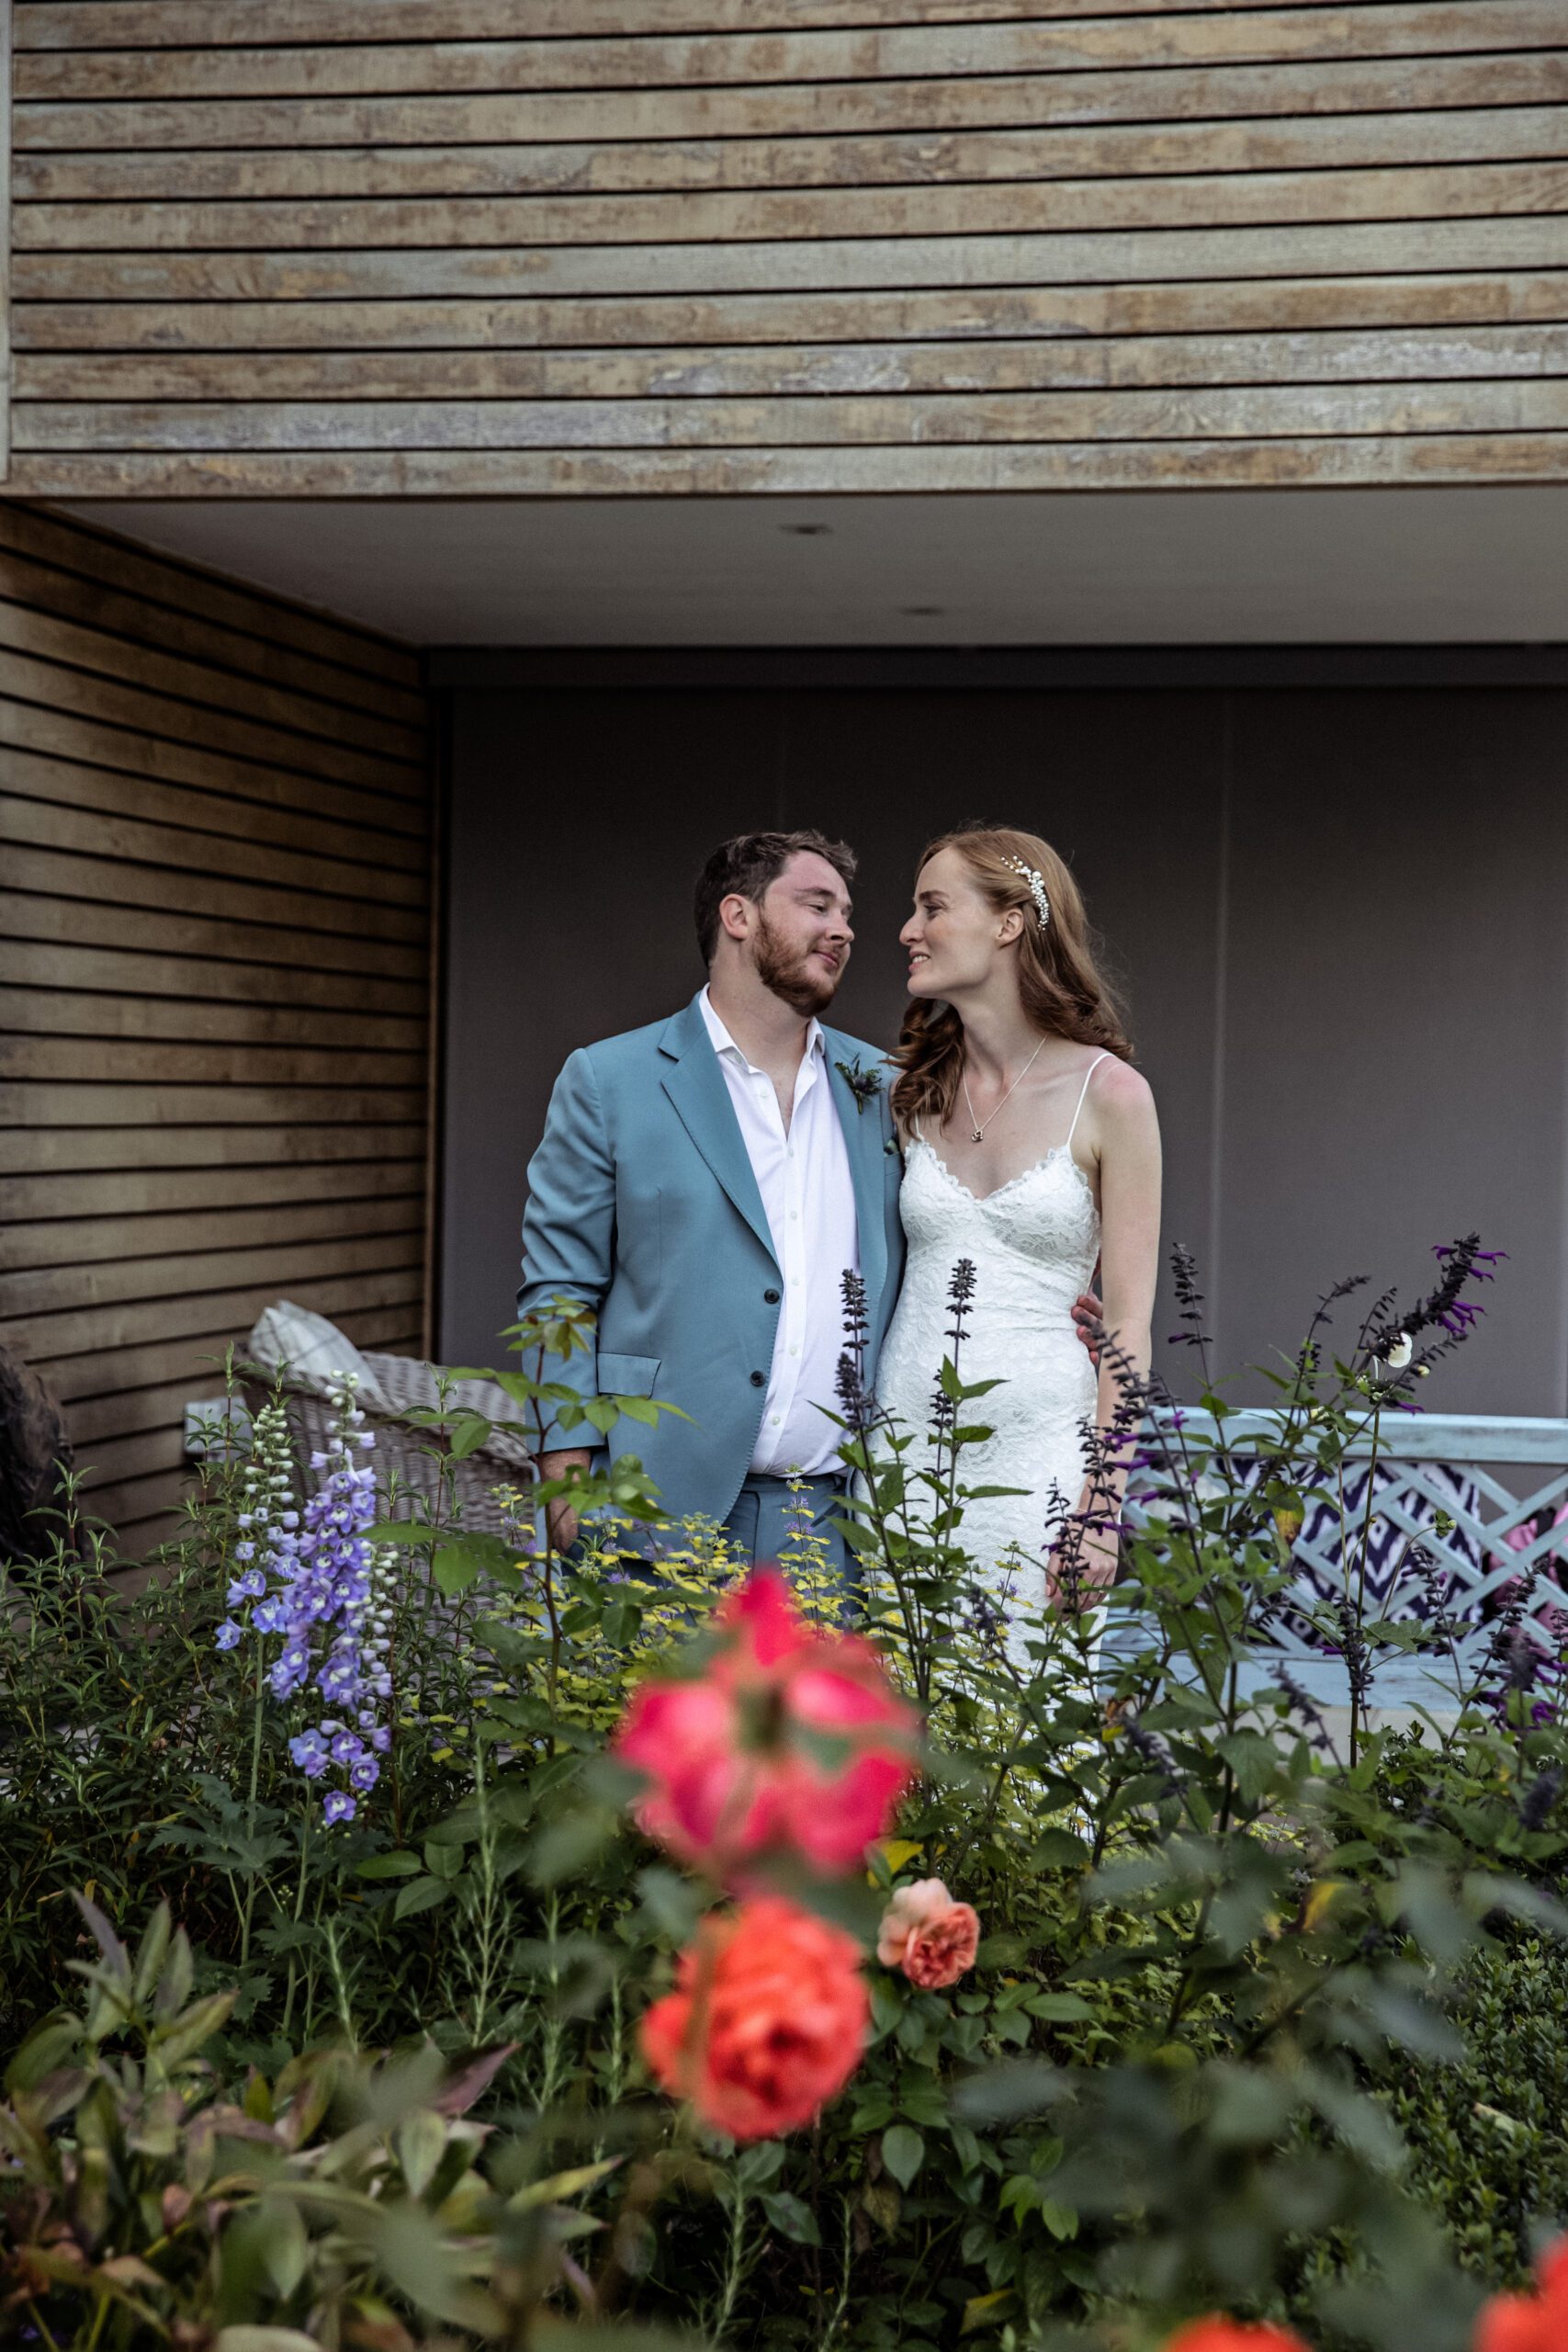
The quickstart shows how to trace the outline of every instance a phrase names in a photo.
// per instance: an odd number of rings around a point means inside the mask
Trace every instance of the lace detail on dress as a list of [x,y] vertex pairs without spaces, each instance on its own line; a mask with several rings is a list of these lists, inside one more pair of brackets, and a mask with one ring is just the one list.
[[[968,1258],[976,1267],[975,1295],[959,1367],[964,1380],[1002,1379],[976,1410],[994,1430],[989,1440],[965,1449],[961,1467],[964,1484],[1021,1487],[1021,1493],[976,1500],[966,1509],[961,1535],[988,1589],[1004,1600],[1014,1592],[1038,1600],[1039,1560],[1063,1511],[1077,1508],[1084,1472],[1084,1424],[1095,1416],[1096,1370],[1071,1321],[1071,1303],[1089,1284],[1100,1250],[1100,1223],[1089,1178],[1064,1144],[985,1197],[976,1196],[920,1136],[910,1147],[899,1200],[908,1251],[902,1290],[877,1372],[877,1401],[918,1438],[904,1460],[911,1468],[930,1460],[931,1407],[942,1362],[950,1350],[948,1289],[957,1261]],[[1013,1546],[1027,1555],[1021,1568],[1003,1565]]]

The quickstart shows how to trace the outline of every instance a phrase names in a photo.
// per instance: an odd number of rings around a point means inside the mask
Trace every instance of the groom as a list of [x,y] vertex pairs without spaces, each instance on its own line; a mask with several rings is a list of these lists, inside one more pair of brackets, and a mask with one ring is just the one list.
[[[836,1372],[846,1345],[840,1278],[853,1269],[865,1285],[868,1383],[897,1299],[904,1252],[897,1202],[900,1171],[882,1057],[868,1045],[822,1025],[850,958],[853,853],[813,831],[744,833],[719,845],[697,878],[694,914],[707,984],[673,1017],[573,1052],[559,1076],[528,1175],[520,1316],[565,1295],[596,1314],[595,1349],[556,1374],[588,1399],[600,1393],[655,1397],[683,1408],[637,1434],[648,1470],[675,1520],[699,1513],[722,1524],[740,1562],[776,1558],[804,1502],[840,1572],[844,1548],[826,1523],[844,1489],[834,1422]],[[557,1427],[546,1430],[539,1476],[552,1479],[593,1457]],[[575,1540],[575,1516],[562,1504],[553,1519],[558,1543]]]

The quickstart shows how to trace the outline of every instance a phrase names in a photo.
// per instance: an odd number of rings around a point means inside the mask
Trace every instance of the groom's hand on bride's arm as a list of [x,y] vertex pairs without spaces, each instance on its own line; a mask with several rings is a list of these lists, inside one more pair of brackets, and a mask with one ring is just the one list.
[[[564,1479],[575,1466],[586,1473],[592,1458],[589,1448],[576,1448],[543,1453],[537,1457],[536,1471],[541,1483]],[[557,1550],[562,1553],[569,1551],[576,1540],[578,1530],[578,1514],[565,1497],[559,1497],[547,1506],[547,1518],[550,1541]]]
[[1076,1299],[1071,1309],[1072,1318],[1078,1337],[1097,1364],[1099,1361],[1099,1346],[1096,1333],[1103,1323],[1103,1302],[1091,1291],[1085,1291]]

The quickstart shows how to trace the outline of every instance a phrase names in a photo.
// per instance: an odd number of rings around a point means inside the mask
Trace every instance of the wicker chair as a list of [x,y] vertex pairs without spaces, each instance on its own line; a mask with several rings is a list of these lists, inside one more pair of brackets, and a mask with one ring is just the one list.
[[[383,1410],[367,1395],[362,1401],[378,1441],[373,1457],[384,1501],[394,1476],[400,1493],[434,1498],[440,1474],[437,1434],[403,1418],[411,1411],[437,1406],[436,1368],[414,1359],[365,1351],[362,1359],[389,1410]],[[466,1459],[446,1464],[446,1508],[468,1532],[505,1532],[505,1517],[493,1489],[525,1485],[531,1474],[531,1457],[519,1438],[499,1431]],[[303,1481],[308,1475],[310,1455],[326,1448],[333,1412],[325,1396],[291,1380],[284,1385],[288,1428]],[[496,1419],[516,1419],[519,1409],[495,1383],[465,1380],[454,1393],[453,1401]],[[243,1382],[244,1399],[253,1415],[268,1400],[269,1389],[257,1378]]]

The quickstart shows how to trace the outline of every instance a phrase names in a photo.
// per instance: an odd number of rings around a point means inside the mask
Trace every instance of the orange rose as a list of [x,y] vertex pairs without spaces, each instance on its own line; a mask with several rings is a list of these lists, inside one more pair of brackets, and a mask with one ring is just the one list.
[[1168,2340],[1164,2352],[1309,2352],[1309,2348],[1294,2332],[1264,2323],[1245,2323],[1219,2314],[1210,2314],[1188,2324]]
[[979,1939],[979,1918],[971,1905],[954,1902],[942,1880],[930,1879],[896,1890],[878,1930],[877,1958],[886,1966],[899,1968],[920,1989],[942,1989],[957,1982],[974,1964]]
[[759,1897],[728,1913],[708,1915],[678,1963],[676,1990],[651,2007],[641,2022],[641,2048],[649,2067],[667,2092],[688,2098],[705,2121],[741,2142],[772,2136],[810,2120],[842,2087],[858,2064],[869,2031],[870,2006],[856,1942],[840,1929],[780,1897]]

